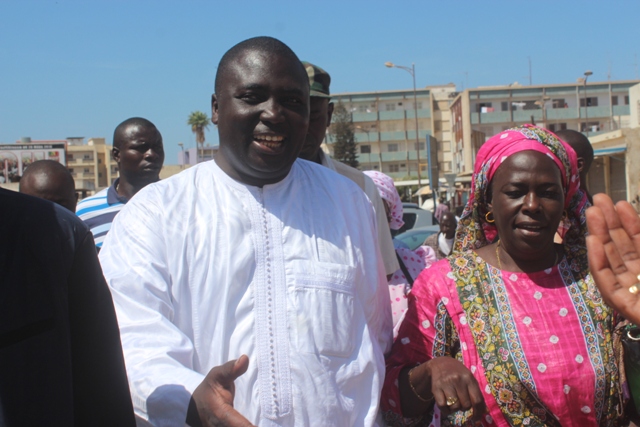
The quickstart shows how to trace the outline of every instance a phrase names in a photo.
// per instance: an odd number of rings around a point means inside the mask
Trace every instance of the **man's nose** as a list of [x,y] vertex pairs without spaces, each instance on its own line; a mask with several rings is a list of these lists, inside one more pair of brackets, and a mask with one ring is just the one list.
[[260,117],[262,121],[266,122],[277,123],[284,121],[283,109],[282,105],[272,97],[263,104],[263,109]]

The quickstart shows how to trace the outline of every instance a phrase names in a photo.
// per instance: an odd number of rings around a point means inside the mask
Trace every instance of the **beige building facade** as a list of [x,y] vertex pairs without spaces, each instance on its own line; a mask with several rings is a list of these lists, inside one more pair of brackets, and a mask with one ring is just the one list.
[[[332,95],[332,101],[336,104],[341,101],[351,114],[354,127],[358,158],[361,170],[378,170],[397,179],[417,179],[419,167],[423,183],[427,184],[429,154],[427,150],[429,145],[432,149],[431,153],[432,169],[440,176],[450,171],[452,156],[451,133],[449,105],[455,95],[455,84],[417,89],[415,107],[413,90],[342,93]],[[332,155],[333,138],[330,127],[323,148]],[[418,121],[418,143],[416,139],[416,109]]]
[[108,186],[117,178],[117,165],[111,156],[112,145],[107,145],[104,138],[91,138],[84,144],[84,138],[76,137],[67,138],[67,167],[74,179],[78,191],[84,190],[90,194]]

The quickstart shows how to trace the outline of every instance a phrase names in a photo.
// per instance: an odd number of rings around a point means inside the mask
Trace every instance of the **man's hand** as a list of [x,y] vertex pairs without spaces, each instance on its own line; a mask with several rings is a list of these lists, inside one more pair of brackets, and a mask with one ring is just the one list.
[[234,381],[248,370],[249,360],[245,354],[239,358],[228,362],[223,365],[212,368],[207,375],[202,383],[197,387],[192,396],[189,407],[186,421],[188,425],[195,427],[212,427],[216,426],[235,427],[253,427],[251,423],[233,408],[235,389]]
[[[603,194],[595,194],[594,199],[594,206],[588,209],[586,214],[589,233],[587,240],[588,259],[591,273],[605,301],[629,320],[636,324],[640,324],[640,293],[637,292],[640,288],[640,218],[632,206],[625,201],[618,202],[615,207],[609,197]],[[637,288],[633,288],[637,293],[633,293],[628,290],[637,284]]]

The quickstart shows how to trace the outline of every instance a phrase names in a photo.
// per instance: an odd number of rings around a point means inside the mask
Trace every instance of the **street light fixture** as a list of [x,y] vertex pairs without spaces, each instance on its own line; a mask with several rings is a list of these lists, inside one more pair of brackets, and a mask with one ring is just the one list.
[[587,83],[588,77],[592,75],[592,71],[588,70],[584,72],[584,77],[585,75],[583,82],[584,82],[585,102],[585,109],[586,129],[586,133],[587,139],[589,136],[589,132],[588,111],[588,106],[587,87]]
[[[419,130],[417,112],[417,95],[416,86],[415,69],[415,65],[413,62],[411,67],[397,65],[391,62],[385,62],[385,66],[389,68],[398,68],[406,71],[411,74],[413,81],[414,109],[415,120],[416,142],[416,150],[418,166],[417,168],[418,178],[418,188],[422,188],[421,182],[420,159],[420,147]],[[407,168],[409,168],[409,157],[407,149]]]
[[542,121],[545,128],[548,128],[546,117],[546,110],[545,105],[546,107],[546,102],[550,100],[550,97],[546,95],[543,95],[540,99],[534,102],[534,104],[540,106],[540,107],[542,111]]

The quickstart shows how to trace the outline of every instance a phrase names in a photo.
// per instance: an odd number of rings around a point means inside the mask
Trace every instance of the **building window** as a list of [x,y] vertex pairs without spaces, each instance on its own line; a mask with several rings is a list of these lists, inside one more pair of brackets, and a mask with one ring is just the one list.
[[555,99],[552,99],[552,108],[554,109],[563,108],[567,108],[568,106],[564,98],[559,98]]
[[624,98],[624,105],[629,105],[629,99],[630,99],[628,95],[627,94]]
[[68,160],[73,160],[73,154],[68,154],[67,157]]
[[[591,132],[596,132],[600,131],[600,127],[599,122],[589,122],[588,125],[588,131]],[[580,125],[580,131],[582,132],[586,132],[587,130],[587,125],[585,122],[581,122]]]
[[86,160],[90,160],[91,159],[91,155],[89,154],[85,154],[83,158]]
[[618,97],[617,95],[613,95],[611,98],[611,105],[615,106],[618,105]]
[[509,102],[501,102],[501,111],[509,111]]
[[89,173],[90,171],[90,169],[88,168],[84,168],[84,173]]
[[556,132],[562,130],[566,130],[567,128],[567,123],[553,123],[548,125],[548,129],[553,132]]
[[399,165],[397,164],[393,164],[389,165],[389,172],[399,172]]
[[397,152],[398,150],[398,144],[396,143],[389,143],[387,147],[388,152]]
[[363,154],[367,154],[371,153],[371,146],[369,145],[360,145],[360,153]]
[[[580,100],[580,106],[583,107],[587,106],[589,107],[593,107],[598,106],[598,98],[596,97],[586,97],[588,98],[582,98]],[[586,99],[586,103],[585,100],[585,99]]]
[[422,109],[423,108],[423,104],[422,102],[419,102],[415,103],[416,107],[414,108],[418,109]]
[[485,113],[492,112],[495,110],[492,107],[492,103],[488,102],[486,103],[480,103],[476,104],[477,112],[481,113]]
[[[425,147],[426,143],[425,142],[421,142],[417,143],[414,142],[413,147],[414,145],[414,150],[418,150],[423,151],[425,150]],[[419,145],[419,149],[418,147]]]
[[385,110],[388,111],[395,111],[396,107],[397,106],[393,103],[389,103],[385,104]]
[[99,178],[103,177],[102,176],[102,173],[99,173]]

